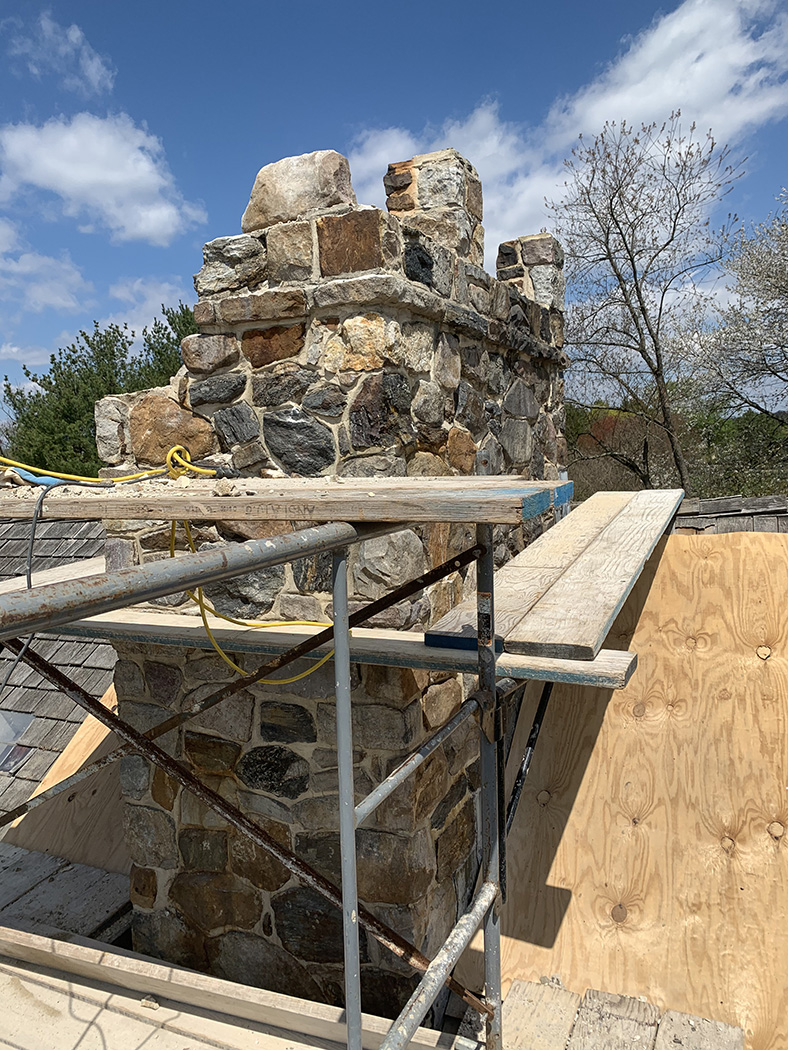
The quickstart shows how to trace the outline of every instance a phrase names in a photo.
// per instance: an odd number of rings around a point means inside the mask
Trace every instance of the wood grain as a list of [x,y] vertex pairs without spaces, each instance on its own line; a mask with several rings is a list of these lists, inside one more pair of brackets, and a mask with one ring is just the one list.
[[683,490],[639,491],[523,617],[507,634],[505,644],[508,652],[589,660],[599,651],[614,621],[651,553],[672,519],[683,497]]
[[[31,850],[36,850],[77,863],[94,866],[108,871],[129,874],[131,862],[124,835],[119,763],[114,763],[75,786],[73,790],[63,793],[44,803],[15,822],[5,835],[4,841]],[[112,751],[120,744],[115,735],[89,714],[74,736],[33,793],[37,795]],[[112,711],[117,705],[114,685],[100,699]]]
[[[636,494],[631,492],[595,493],[542,535],[495,573],[495,633],[499,649],[505,647],[505,640],[524,616],[583,553],[604,528],[629,504]],[[431,645],[476,649],[477,631],[475,597],[459,604],[425,632],[425,643]]]
[[[44,503],[41,520],[63,519],[228,520],[297,520],[313,522],[338,521],[379,521],[520,523],[545,511],[554,503],[560,505],[571,499],[572,483],[556,481],[535,483],[517,478],[463,478],[448,479],[448,484],[394,478],[395,484],[378,484],[382,479],[353,479],[353,484],[310,479],[306,485],[263,485],[253,480],[234,496],[215,496],[211,487],[191,485],[180,490],[161,485],[156,489],[143,485],[131,495],[125,486],[107,495],[82,494],[74,496],[54,490]],[[31,497],[0,495],[0,518],[31,518],[35,502]]]
[[[609,634],[607,644],[633,645],[640,664],[627,688],[617,693],[572,687],[555,688],[509,842],[509,897],[502,917],[504,982],[558,974],[567,988],[581,994],[589,985],[613,993],[648,997],[661,1007],[744,1027],[749,1050],[788,1050],[788,704],[788,535],[744,533],[723,535],[667,537],[660,561],[656,552]],[[512,757],[524,746],[538,691],[529,686]],[[477,941],[459,978],[470,982],[479,959]]]
[[589,989],[583,998],[572,1034],[565,1050],[652,1050],[656,1036],[659,1010],[651,1004],[632,997],[601,992]]
[[[57,633],[89,638],[207,649],[211,647],[199,617],[137,608],[130,608],[79,620],[57,628]],[[350,640],[350,659],[359,663],[453,671],[474,674],[479,670],[476,652],[464,650],[431,648],[424,645],[423,634],[412,631],[354,628]],[[620,650],[601,650],[594,661],[563,660],[499,653],[496,662],[496,673],[502,677],[596,684],[601,687],[620,688],[629,680],[636,666],[635,654]],[[222,647],[232,652],[267,654],[281,653],[314,634],[315,628],[297,625],[263,630],[230,625],[223,621],[211,623],[212,632]],[[316,660],[334,647],[330,643],[314,650],[312,654]]]
[[503,1004],[502,1015],[502,1028],[506,1050],[565,1050],[581,1000],[580,996],[565,989],[548,984],[527,982],[517,980],[512,983]]

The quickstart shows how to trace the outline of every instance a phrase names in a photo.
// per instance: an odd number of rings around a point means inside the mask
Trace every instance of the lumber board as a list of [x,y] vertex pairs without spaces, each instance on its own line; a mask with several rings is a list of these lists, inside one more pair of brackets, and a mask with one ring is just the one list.
[[[246,495],[246,479],[237,496],[215,496],[212,489],[162,487],[152,493],[149,486],[130,496],[123,487],[104,496],[85,490],[78,495],[65,494],[55,489],[42,508],[41,519],[246,520],[295,520],[313,522],[338,521],[478,522],[519,524],[571,499],[572,482],[535,482],[507,478],[503,486],[498,479],[463,477],[445,485],[434,485],[408,479],[394,479],[396,484],[376,484],[380,479],[353,479],[353,484],[333,482],[298,487],[271,485],[253,496]],[[35,501],[16,492],[4,498],[0,493],[0,518],[31,518]]]
[[[56,633],[88,638],[205,649],[212,649],[199,617],[193,615],[162,612],[135,607],[98,615],[58,627]],[[477,653],[467,650],[426,647],[422,633],[374,628],[353,628],[350,641],[350,659],[356,663],[450,671],[474,674],[478,671]],[[502,677],[592,684],[604,688],[621,689],[633,674],[637,663],[636,654],[622,650],[601,650],[595,660],[561,660],[504,653],[497,654],[496,673]],[[231,652],[255,653],[260,655],[281,653],[316,633],[316,628],[296,625],[263,630],[232,625],[211,618],[211,629],[220,645]],[[316,649],[309,658],[318,659],[334,648],[330,643]]]
[[[188,1007],[206,1009],[238,1019],[266,1024],[295,1036],[302,1035],[310,1039],[331,1040],[346,1046],[344,1013],[342,1009],[223,980],[168,964],[128,951],[43,926],[30,925],[25,928],[0,927],[0,955],[62,972],[73,977],[98,981],[121,989],[164,998]],[[362,1044],[366,1050],[377,1050],[391,1022],[368,1014],[362,1014]],[[409,1045],[417,1050],[451,1050],[452,1036],[419,1027]]]
[[671,1010],[666,1012],[660,1020],[654,1050],[745,1050],[744,1030],[715,1021],[694,1017],[690,1015]]
[[[105,557],[101,556],[70,563],[53,568],[32,573],[31,579],[34,587],[44,583],[55,583],[102,574],[105,570]],[[26,588],[26,580],[24,576],[18,576],[7,580],[0,581],[0,594],[11,593]]]
[[652,552],[669,525],[683,497],[683,490],[639,491],[561,576],[543,597],[523,617],[507,636],[505,645],[509,652],[590,660],[598,653],[614,621]]
[[[534,541],[494,574],[494,616],[497,648],[506,648],[505,640],[523,617],[582,554],[600,533],[634,498],[635,492],[601,492],[593,495]],[[474,597],[457,605],[425,633],[425,644],[477,649],[476,603]]]
[[[120,763],[113,763],[75,786],[71,791],[60,794],[16,821],[6,833],[4,842],[109,871],[128,874],[131,862],[124,835],[123,806],[120,784]],[[32,794],[37,795],[112,751],[120,744],[115,735],[91,715],[87,715],[81,726]],[[111,711],[117,708],[114,685],[100,699]]]
[[631,1050],[636,1047],[640,1050],[653,1050],[659,1017],[659,1011],[654,1005],[635,998],[589,989],[584,996],[566,1050]]
[[[0,922],[13,924],[17,920],[42,921],[86,935],[92,934],[129,902],[129,881],[127,876],[83,865],[61,862],[59,867],[49,877],[41,879],[23,894],[0,910]],[[29,853],[33,863],[42,863],[42,853]],[[54,859],[46,856],[46,861]]]
[[514,980],[503,1003],[502,1014],[502,1029],[506,1050],[565,1050],[581,1001],[580,995],[549,983],[537,983]]
[[[720,535],[669,535],[647,565],[609,635],[638,652],[638,672],[621,692],[561,686],[555,687],[507,846],[509,895],[501,917],[504,990],[513,979],[533,980],[556,973],[571,991],[583,993],[588,986],[636,997],[644,994],[658,1006],[744,1028],[752,1050],[788,1050],[788,939],[788,616],[788,534],[740,533]],[[513,760],[522,754],[539,694],[529,685],[512,749]],[[479,937],[462,963],[458,978],[468,984],[478,980],[482,955]]]
[[29,852],[0,841],[0,913],[42,882],[52,877],[65,866],[66,862],[59,858]]

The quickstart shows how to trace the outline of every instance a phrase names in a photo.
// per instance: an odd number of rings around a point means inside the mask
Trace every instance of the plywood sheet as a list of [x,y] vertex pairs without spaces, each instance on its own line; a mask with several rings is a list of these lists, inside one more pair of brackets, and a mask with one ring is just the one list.
[[[558,974],[567,988],[581,994],[588,988],[648,998],[659,1006],[744,1027],[748,1050],[788,1050],[788,641],[788,535],[745,533],[707,536],[671,536],[660,545],[605,642],[636,650],[639,670],[621,692],[556,686],[509,843],[509,897],[503,917],[505,982]],[[527,695],[519,735],[523,744],[538,693]],[[463,977],[469,980],[479,959],[474,949],[463,965]]]
[[[72,790],[60,794],[25,815],[6,833],[4,841],[27,849],[40,851],[78,863],[126,874],[130,871],[131,862],[124,836],[119,762],[115,762],[77,784]],[[114,750],[120,743],[114,734],[89,714],[74,736],[32,795],[37,795]],[[109,688],[101,701],[113,711],[117,705],[114,687]]]

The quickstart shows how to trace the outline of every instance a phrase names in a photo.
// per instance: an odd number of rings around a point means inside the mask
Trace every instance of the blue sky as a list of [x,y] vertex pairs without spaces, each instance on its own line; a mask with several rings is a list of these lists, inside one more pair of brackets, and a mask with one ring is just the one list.
[[130,4],[84,0],[39,6],[30,0],[0,0],[0,373],[21,381],[21,363],[45,367],[51,352],[97,321],[126,321],[138,330],[159,312],[160,303],[194,302],[191,276],[200,266],[204,241],[236,233],[257,169],[282,157],[331,147],[349,156],[356,194],[363,202],[382,204],[386,164],[430,149],[453,145],[473,161],[484,181],[488,269],[499,241],[550,225],[542,200],[560,194],[561,164],[581,132],[591,136],[606,120],[664,120],[674,108],[747,158],[746,174],[726,203],[747,221],[764,219],[788,178],[788,6],[784,0],[675,0],[658,5],[646,0],[556,0],[552,4],[441,2],[273,4],[264,0],[216,3],[137,0]]

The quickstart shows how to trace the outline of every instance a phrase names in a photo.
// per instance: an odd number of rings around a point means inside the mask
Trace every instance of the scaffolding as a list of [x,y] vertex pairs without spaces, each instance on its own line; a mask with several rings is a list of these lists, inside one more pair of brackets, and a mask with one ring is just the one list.
[[[521,697],[525,682],[498,676],[496,664],[492,521],[477,524],[474,546],[354,613],[349,613],[348,550],[353,545],[407,528],[411,521],[367,523],[335,522],[313,526],[286,535],[187,554],[94,577],[47,584],[0,597],[0,642],[120,737],[122,745],[99,762],[89,766],[7,814],[1,823],[7,824],[125,754],[140,754],[263,849],[342,911],[343,924],[346,1030],[349,1050],[362,1050],[359,926],[422,975],[421,981],[382,1041],[381,1050],[398,1050],[406,1046],[445,985],[485,1018],[488,1050],[502,1050],[501,1011],[500,902],[506,891],[505,843],[549,697],[550,685],[545,686],[515,790],[507,808],[504,792],[506,713]],[[332,553],[333,625],[307,638],[153,728],[142,734],[40,656],[19,637],[70,624],[79,619],[322,552]],[[246,815],[206,785],[155,743],[156,739],[281,668],[333,641],[342,883],[337,886],[276,841]],[[355,831],[376,808],[464,723],[473,718],[478,722],[481,776],[480,803],[481,874],[473,900],[432,960],[360,904],[357,897]],[[479,686],[450,719],[364,798],[356,804],[354,794],[350,629],[472,562],[476,564],[476,662]],[[457,962],[480,926],[484,936],[484,992],[477,994],[463,987],[452,975]],[[532,517],[546,509],[560,485],[541,484],[544,497],[531,505]]]

